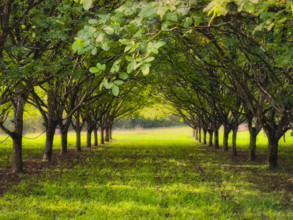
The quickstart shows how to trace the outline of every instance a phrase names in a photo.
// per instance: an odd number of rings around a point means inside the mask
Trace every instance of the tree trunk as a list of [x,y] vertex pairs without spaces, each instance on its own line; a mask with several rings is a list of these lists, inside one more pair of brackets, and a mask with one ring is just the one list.
[[206,133],[207,135],[207,130],[204,129],[203,132],[203,144],[207,144],[207,140]]
[[286,143],[286,134],[284,134],[283,137],[283,142]]
[[68,133],[70,125],[70,123],[72,119],[72,117],[68,119],[67,120],[64,125],[63,123],[62,125],[62,122],[60,122],[60,126],[61,134],[61,144],[60,155],[63,155],[67,153],[68,149]]
[[94,129],[94,146],[98,146],[98,132],[96,126]]
[[257,129],[253,127],[251,127],[250,129],[249,127],[250,138],[249,155],[249,161],[255,161],[256,159],[256,141],[258,133]]
[[270,136],[268,135],[269,146],[268,159],[268,164],[269,168],[273,169],[277,167],[278,165],[278,142],[279,142],[278,138],[274,137],[275,136]]
[[228,145],[229,133],[230,133],[229,129],[227,125],[224,125],[224,129],[223,142],[223,149],[224,151],[228,151]]
[[215,149],[219,149],[219,131],[220,130],[216,129],[214,131],[214,147]]
[[201,133],[201,128],[200,126],[198,130],[199,136],[198,134],[199,142],[200,144],[202,142]]
[[22,137],[20,137],[17,135],[15,135],[13,139],[13,158],[12,171],[15,173],[21,173],[25,170],[23,170],[22,151]]
[[91,136],[92,132],[91,129],[87,129],[87,143],[86,147],[89,148],[91,148]]
[[61,146],[60,155],[63,155],[67,153],[68,139],[68,129],[63,129],[65,128],[61,129]]
[[209,147],[212,147],[213,145],[213,131],[211,130],[207,131],[209,132]]
[[100,144],[104,144],[104,129],[101,125],[100,130],[101,128],[100,133]]
[[112,134],[113,130],[112,132],[112,126],[110,126],[110,140],[112,140],[113,139]]
[[110,141],[110,129],[111,128],[107,127],[105,129],[105,141],[108,142]]
[[76,131],[75,129],[76,133],[76,149],[77,151],[81,151],[81,130],[80,119],[80,115],[78,111],[76,118]]
[[57,123],[51,122],[49,122],[47,127],[46,136],[46,140],[45,151],[43,157],[43,161],[47,161],[50,162],[52,158],[53,141],[54,141],[55,130],[57,126]]
[[236,146],[237,138],[238,126],[239,125],[233,127],[232,145],[232,154],[233,156],[237,156],[237,150]]
[[13,142],[13,158],[12,171],[15,173],[19,173],[23,172],[22,150],[22,143],[23,123],[23,115],[26,99],[26,98],[19,94],[16,98],[14,105],[14,127],[15,133],[14,131],[12,136]]
[[196,128],[195,131],[195,140],[198,140],[198,128]]

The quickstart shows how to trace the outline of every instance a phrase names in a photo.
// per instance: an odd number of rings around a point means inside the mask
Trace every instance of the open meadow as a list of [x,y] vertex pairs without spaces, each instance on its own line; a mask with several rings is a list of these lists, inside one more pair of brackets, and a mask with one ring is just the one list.
[[[293,139],[288,131],[285,144],[280,140],[279,153],[279,169],[272,171],[268,170],[266,164],[266,139],[262,131],[259,136],[257,143],[257,162],[247,162],[249,141],[247,132],[238,132],[238,146],[239,156],[233,158],[230,152],[217,151],[193,140],[191,128],[182,127],[175,128],[157,129],[115,130],[113,136],[114,140],[110,143],[77,153],[73,152],[75,144],[75,133],[69,133],[69,146],[71,150],[62,163],[57,162],[63,158],[55,158],[52,166],[46,166],[47,162],[40,161],[44,146],[45,135],[33,141],[26,138],[23,145],[24,161],[24,166],[28,173],[19,175],[22,181],[9,187],[0,199],[0,219],[154,219],[293,219],[293,177]],[[0,148],[0,176],[11,164],[11,141],[6,141]],[[47,172],[34,172],[32,165],[39,166],[44,165]],[[56,155],[60,145],[60,136],[56,135],[54,147]],[[82,137],[82,146],[85,146],[85,133]],[[26,137],[33,137],[37,135],[26,135]],[[1,142],[5,137],[0,137]],[[4,181],[0,179],[1,185]]]

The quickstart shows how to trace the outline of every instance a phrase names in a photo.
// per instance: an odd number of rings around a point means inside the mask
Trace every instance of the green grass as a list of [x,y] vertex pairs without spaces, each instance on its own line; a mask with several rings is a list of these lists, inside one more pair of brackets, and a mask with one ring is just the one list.
[[[11,188],[0,200],[0,219],[149,219],[163,219],[167,218],[176,219],[293,219],[292,201],[293,197],[291,192],[280,186],[273,190],[272,185],[278,180],[284,179],[289,180],[293,175],[286,170],[293,167],[292,156],[292,146],[293,140],[288,133],[287,144],[280,142],[280,164],[287,168],[274,171],[266,170],[263,162],[249,163],[245,161],[236,162],[230,157],[231,152],[225,153],[221,152],[217,153],[205,146],[197,144],[193,139],[189,128],[143,130],[129,131],[114,131],[114,142],[99,149],[85,152],[86,158],[82,163],[58,175],[59,167],[54,167],[42,175],[28,177],[19,184]],[[24,141],[24,154],[26,158],[42,153],[45,138],[41,137],[39,141]],[[0,148],[1,163],[10,164],[7,154],[12,152],[8,143]],[[240,151],[246,152],[248,141],[246,132],[241,132],[238,137]],[[265,152],[266,148],[265,139],[261,134],[258,140],[258,152]],[[69,140],[70,146],[74,146],[75,137],[72,135]],[[59,142],[57,137],[55,149],[58,149]]]

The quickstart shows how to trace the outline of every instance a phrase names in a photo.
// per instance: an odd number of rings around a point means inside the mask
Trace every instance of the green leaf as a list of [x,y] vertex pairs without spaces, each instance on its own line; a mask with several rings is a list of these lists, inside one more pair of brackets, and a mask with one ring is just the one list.
[[115,85],[111,82],[112,83],[108,83],[107,79],[105,82],[104,80],[104,85],[106,89],[110,89]]
[[120,68],[120,67],[119,63],[120,65],[120,60],[116,60],[118,61],[115,61],[110,71],[110,72],[115,73],[113,72],[118,72]]
[[150,70],[150,64],[144,64],[143,66],[142,64],[141,70],[143,74],[144,75],[148,75]]
[[127,67],[127,72],[130,73],[134,70],[135,70],[136,62],[134,59],[130,64],[129,62],[129,65]]
[[124,50],[124,52],[128,52],[132,47],[133,46],[126,46]]
[[255,5],[252,3],[248,2],[244,5],[243,10],[245,11],[252,14],[255,12]]
[[153,48],[154,48],[158,49],[166,44],[164,41],[158,41],[153,43]]
[[161,19],[162,20],[165,14],[168,10],[168,8],[166,7],[161,7],[157,12],[158,16],[159,15]]
[[92,19],[88,20],[88,23],[91,24],[97,24],[98,22],[99,21],[95,19]]
[[109,20],[111,15],[109,14],[103,15],[105,14],[100,14],[98,15],[100,19],[100,21],[98,21],[102,24],[104,24]]
[[120,39],[119,42],[124,45],[129,46],[133,45],[132,44],[129,40],[125,39]]
[[97,53],[97,48],[96,47],[92,50],[91,54],[93,55],[96,55]]
[[124,84],[124,81],[120,80],[115,80],[113,83],[118,86]]
[[264,23],[259,24],[261,25],[256,26],[253,32],[253,34],[258,31],[261,31],[263,29],[264,25]]
[[158,6],[158,4],[153,4],[155,5],[150,5],[146,7],[143,9],[142,10],[140,13],[140,16],[145,17],[150,17],[156,14]]
[[91,8],[93,1],[91,0],[84,0],[83,4],[83,8],[86,10],[89,10]]
[[112,26],[108,26],[104,28],[104,31],[108,34],[110,35],[114,34],[114,28],[110,27]]
[[120,73],[119,76],[120,79],[124,80],[128,79],[128,74],[126,73]]
[[145,59],[144,62],[150,62],[154,60],[156,58],[152,57],[149,57]]
[[193,23],[193,19],[191,17],[187,17],[189,18],[186,18],[184,25],[185,29],[186,28],[190,27]]
[[166,18],[164,18],[168,21],[170,21],[177,22],[178,20],[178,14],[174,12],[169,12],[166,14]]
[[106,65],[104,64],[97,63],[97,65],[96,65],[99,70],[101,71],[105,71],[106,69]]
[[73,43],[72,48],[75,52],[76,51],[82,50],[84,48],[85,44],[82,40],[77,40]]
[[169,21],[166,21],[162,23],[161,30],[163,31],[167,31],[168,30],[170,25],[171,25],[173,24]]
[[92,67],[88,70],[92,73],[97,73],[101,71],[96,67]]
[[115,84],[112,88],[112,92],[114,96],[118,96],[120,91],[118,86],[116,85]]
[[109,51],[110,48],[109,47],[107,42],[103,42],[101,45],[101,48],[105,51]]
[[104,34],[100,33],[96,39],[96,42],[102,42],[104,38]]

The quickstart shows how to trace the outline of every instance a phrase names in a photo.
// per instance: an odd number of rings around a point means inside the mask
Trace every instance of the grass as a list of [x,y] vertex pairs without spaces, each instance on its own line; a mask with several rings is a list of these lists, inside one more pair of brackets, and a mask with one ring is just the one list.
[[[53,167],[47,172],[39,176],[30,176],[6,192],[3,198],[0,198],[0,219],[150,219],[163,219],[167,218],[176,219],[293,219],[291,182],[293,183],[292,174],[288,170],[293,167],[292,154],[292,146],[293,140],[288,133],[287,144],[280,142],[280,158],[281,168],[276,171],[265,170],[264,161],[250,163],[245,160],[234,160],[229,153],[217,152],[195,142],[191,136],[191,130],[187,128],[169,129],[142,130],[130,131],[115,131],[114,136],[115,141],[109,145],[107,144],[95,150],[84,152],[85,156],[83,161],[72,169],[67,168],[66,164],[61,167]],[[24,141],[24,157],[29,158],[42,152],[44,147],[44,136],[37,141]],[[10,165],[11,146],[9,142],[1,147],[0,164]],[[239,151],[247,154],[247,132],[241,132],[238,137]],[[263,153],[266,149],[265,137],[260,134],[258,141],[258,152]],[[69,142],[72,149],[74,145],[75,136],[71,135]],[[60,137],[56,137],[56,150],[60,141]],[[85,137],[83,137],[83,145],[85,145]],[[62,167],[63,172],[59,173]]]

